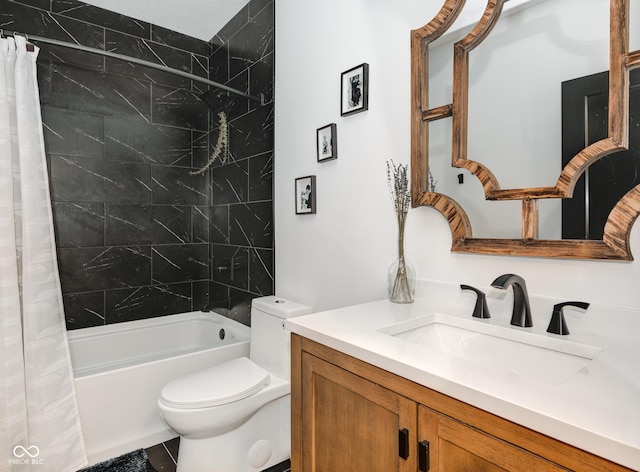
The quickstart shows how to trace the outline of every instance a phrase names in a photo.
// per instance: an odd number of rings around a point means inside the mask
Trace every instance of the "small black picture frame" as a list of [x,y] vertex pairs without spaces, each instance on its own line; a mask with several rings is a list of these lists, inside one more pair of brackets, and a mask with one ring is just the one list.
[[301,177],[295,179],[295,196],[296,214],[316,214],[316,175],[311,175],[309,176]]
[[337,127],[335,123],[332,123],[317,129],[317,161],[322,162],[337,159]]
[[364,63],[346,71],[341,74],[341,116],[345,116],[354,114],[368,110],[368,97],[369,65]]

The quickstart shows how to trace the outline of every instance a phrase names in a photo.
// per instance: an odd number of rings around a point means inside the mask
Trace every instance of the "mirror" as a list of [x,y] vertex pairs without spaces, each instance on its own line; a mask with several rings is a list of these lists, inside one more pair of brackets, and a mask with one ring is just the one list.
[[[604,173],[596,165],[620,156],[629,143],[629,79],[636,77],[640,91],[640,51],[629,52],[629,13],[631,0],[593,0],[533,1],[529,7],[499,20],[505,0],[488,0],[483,16],[467,35],[453,44],[437,40],[449,29],[462,10],[465,0],[447,0],[435,18],[422,28],[412,31],[412,172],[413,206],[435,206],[449,221],[453,235],[452,251],[462,252],[576,258],[632,260],[628,245],[629,232],[640,210],[640,185],[631,185],[606,210],[604,228],[592,232],[598,239],[564,230],[570,214],[582,211],[566,204],[589,196],[584,184],[591,168],[593,176]],[[600,101],[581,97],[574,114],[567,118],[565,95],[583,83],[574,79],[605,70],[610,69]],[[565,143],[569,125],[583,130],[591,115],[601,118],[608,111],[608,124],[595,139],[598,126],[588,130],[589,141],[569,151]]]

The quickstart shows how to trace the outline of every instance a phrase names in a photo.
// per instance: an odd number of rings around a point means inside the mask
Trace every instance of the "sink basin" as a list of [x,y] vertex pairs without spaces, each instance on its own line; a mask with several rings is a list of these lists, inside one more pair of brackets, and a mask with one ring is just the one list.
[[443,354],[467,360],[493,370],[531,380],[552,383],[561,383],[582,370],[586,373],[588,365],[602,350],[601,348],[513,328],[496,326],[483,321],[461,318],[443,314],[433,314],[381,328],[380,332],[408,342],[418,344]]

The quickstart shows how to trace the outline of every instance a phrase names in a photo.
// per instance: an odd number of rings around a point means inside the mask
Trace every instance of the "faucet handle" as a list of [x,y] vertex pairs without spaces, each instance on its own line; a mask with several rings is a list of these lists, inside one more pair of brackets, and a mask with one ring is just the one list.
[[474,309],[472,316],[477,318],[486,319],[491,317],[487,304],[486,299],[485,293],[474,287],[467,285],[461,284],[460,287],[463,290],[469,290],[474,291],[477,295],[476,303]]
[[561,303],[554,305],[551,320],[549,325],[546,331],[554,334],[565,335],[570,334],[565,319],[563,311],[564,306],[574,306],[586,310],[590,304],[586,302],[574,301],[570,301],[568,302]]

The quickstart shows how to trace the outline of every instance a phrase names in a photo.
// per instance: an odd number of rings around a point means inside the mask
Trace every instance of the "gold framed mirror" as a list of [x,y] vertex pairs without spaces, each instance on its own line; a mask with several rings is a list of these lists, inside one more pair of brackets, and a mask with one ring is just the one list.
[[[640,211],[640,184],[630,189],[615,205],[608,215],[601,240],[577,239],[539,239],[540,202],[572,198],[578,181],[594,163],[606,157],[627,149],[629,141],[629,72],[640,68],[640,50],[629,51],[629,13],[631,0],[610,0],[609,11],[608,65],[609,71],[607,136],[585,146],[571,157],[561,169],[554,185],[503,189],[494,171],[488,164],[470,158],[468,149],[470,124],[469,119],[470,53],[489,36],[501,15],[506,0],[489,0],[481,18],[468,34],[453,45],[453,77],[450,103],[434,107],[430,106],[429,86],[430,82],[429,57],[430,46],[449,30],[465,6],[465,0],[446,0],[437,15],[426,25],[411,32],[411,151],[412,203],[414,207],[429,206],[441,212],[449,222],[452,235],[452,252],[609,260],[633,260],[629,245],[629,233]],[[520,202],[520,238],[473,237],[471,222],[464,208],[455,198],[435,191],[430,183],[430,125],[450,120],[451,166],[472,175],[479,182],[485,200],[491,202]]]

